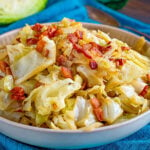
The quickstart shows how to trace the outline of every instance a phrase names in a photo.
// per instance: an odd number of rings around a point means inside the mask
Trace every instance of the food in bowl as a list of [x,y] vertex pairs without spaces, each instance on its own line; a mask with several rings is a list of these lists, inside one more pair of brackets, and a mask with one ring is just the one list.
[[49,25],[36,24],[32,26],[28,25],[21,29],[12,43],[1,47],[0,52],[0,73],[1,77],[0,82],[0,115],[13,121],[28,125],[59,130],[66,130],[87,129],[89,130],[124,121],[134,117],[148,110],[149,110],[150,90],[150,59],[137,51],[134,50],[125,43],[117,39],[108,37],[109,35],[99,30],[98,31],[85,29],[81,23],[65,18],[61,22]]

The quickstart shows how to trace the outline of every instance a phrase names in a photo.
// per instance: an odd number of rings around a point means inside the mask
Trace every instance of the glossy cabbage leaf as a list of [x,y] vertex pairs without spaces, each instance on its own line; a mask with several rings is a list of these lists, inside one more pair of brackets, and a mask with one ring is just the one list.
[[34,102],[36,110],[40,115],[48,115],[52,112],[58,112],[63,108],[65,107],[65,101],[64,103],[65,98],[66,98],[79,89],[80,89],[81,85],[79,83],[72,81],[74,80],[68,79],[64,79],[66,80],[59,80],[48,85],[44,85],[39,87],[32,91],[28,98],[26,99],[25,100],[24,110],[29,111],[31,111],[32,108],[31,103]]
[[7,46],[7,50],[10,62],[11,62],[11,70],[13,75],[16,80],[16,84],[23,83],[21,82],[25,81],[36,74],[42,71],[54,63],[55,63],[56,55],[56,46],[53,40],[49,40],[47,37],[43,37],[43,39],[46,43],[46,44],[44,48],[48,50],[49,52],[49,53],[48,57],[45,57],[35,50],[31,48],[27,47],[22,44],[11,45]]

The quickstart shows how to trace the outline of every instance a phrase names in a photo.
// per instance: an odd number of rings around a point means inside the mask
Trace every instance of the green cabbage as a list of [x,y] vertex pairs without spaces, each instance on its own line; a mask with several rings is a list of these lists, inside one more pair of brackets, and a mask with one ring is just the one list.
[[47,3],[47,0],[0,0],[0,24],[8,24],[23,18],[31,15],[42,10],[43,9],[44,9]]

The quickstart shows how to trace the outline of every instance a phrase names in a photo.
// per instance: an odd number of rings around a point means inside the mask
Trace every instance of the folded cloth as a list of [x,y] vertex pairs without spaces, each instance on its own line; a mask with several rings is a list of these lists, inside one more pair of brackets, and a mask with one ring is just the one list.
[[[118,19],[121,24],[127,25],[135,28],[143,32],[150,34],[150,25],[142,22],[115,11],[101,4],[95,0],[71,0],[73,1],[67,0],[49,0],[47,7],[42,11],[36,14],[9,25],[5,26],[0,26],[0,34],[4,33],[11,30],[22,27],[26,24],[34,24],[38,22],[40,23],[51,22],[59,21],[60,20],[64,17],[68,17],[74,19],[78,21],[86,22],[99,23],[89,18],[88,15],[87,11],[84,5],[90,5],[111,14],[113,16]],[[102,146],[95,148],[91,148],[94,150],[96,149],[101,150],[128,150],[126,149],[135,150],[149,150],[150,148],[150,124],[145,127],[136,133],[124,139],[114,143],[107,145]],[[24,144],[11,139],[1,134],[0,135],[0,150],[39,150],[40,148],[35,147]]]

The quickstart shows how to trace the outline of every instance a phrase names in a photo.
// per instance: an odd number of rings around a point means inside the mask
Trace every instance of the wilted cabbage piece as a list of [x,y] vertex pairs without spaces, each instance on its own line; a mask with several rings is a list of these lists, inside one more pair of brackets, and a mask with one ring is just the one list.
[[110,123],[114,122],[117,118],[121,116],[123,112],[123,110],[119,104],[111,99],[105,99],[105,101],[104,99],[102,103],[103,117],[104,121],[108,121],[106,122]]
[[10,100],[10,96],[7,92],[1,91],[0,92],[0,110],[4,110],[7,109],[7,108],[12,102],[11,98]]
[[114,88],[115,87],[116,87],[125,83],[129,83],[138,78],[139,77],[141,77],[145,75],[143,74],[147,74],[149,69],[148,69],[150,66],[149,67],[150,63],[145,64],[145,65],[143,64],[144,67],[142,67],[131,61],[127,61],[124,65],[120,70],[117,75],[112,77],[113,78],[109,80],[106,87],[108,91]]
[[83,66],[78,66],[77,69],[78,72],[86,78],[89,82],[88,81],[89,86],[92,86],[97,84],[101,84],[102,81],[100,77],[99,79],[98,75],[97,77],[95,73],[97,72],[95,71],[91,71],[90,68]]
[[48,0],[12,0],[14,1],[8,0],[0,0],[0,24],[8,24],[23,18],[33,14],[40,11],[41,10],[45,8],[47,1]]
[[81,85],[78,83],[77,83],[70,79],[66,79],[64,80],[60,80],[52,83],[48,85],[44,85],[39,87],[32,91],[28,98],[26,99],[25,100],[24,110],[29,111],[31,111],[32,108],[31,103],[33,102],[35,106],[37,112],[41,115],[48,115],[52,112],[57,112],[61,110],[61,109],[65,107],[65,101],[64,103],[65,98],[66,98],[79,89],[80,89]]
[[93,112],[92,107],[89,101],[80,96],[78,96],[75,101],[74,107],[73,109],[75,116],[75,120],[78,127],[82,127],[87,126],[97,121],[96,120],[94,113],[93,115]]
[[147,110],[148,108],[148,101],[142,97],[140,96],[136,93],[134,88],[130,85],[124,85],[119,87],[118,86],[115,90],[119,95],[120,103],[121,101],[121,106],[124,110],[125,111],[129,113],[137,114]]
[[54,42],[46,37],[43,37],[43,39],[46,43],[45,47],[49,52],[49,54],[46,58],[37,51],[32,48],[24,46],[23,44],[11,45],[10,44],[7,48],[9,58],[11,63],[11,67],[12,73],[14,77],[16,80],[16,84],[18,84],[30,78],[36,74],[42,71],[48,67],[48,66],[53,64],[54,62],[55,64],[56,54],[56,47]]
[[10,75],[8,75],[6,76],[1,79],[0,80],[0,89],[6,91],[4,92],[8,92],[13,88],[14,84],[13,81],[13,77]]

